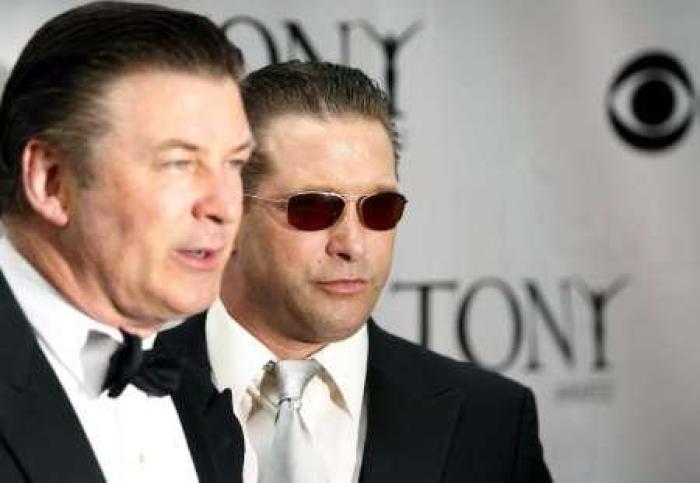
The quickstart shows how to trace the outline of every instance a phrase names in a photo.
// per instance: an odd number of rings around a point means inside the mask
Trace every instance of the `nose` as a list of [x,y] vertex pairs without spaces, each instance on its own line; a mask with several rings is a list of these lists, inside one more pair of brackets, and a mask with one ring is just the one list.
[[356,206],[356,202],[348,202],[340,219],[336,224],[329,229],[329,237],[327,245],[327,253],[332,256],[340,258],[345,261],[349,262],[359,260],[364,254],[366,249],[365,230],[360,221]]
[[217,224],[231,224],[237,222],[240,216],[242,201],[242,189],[240,173],[225,170],[221,172],[208,171],[203,176],[201,192],[193,207],[193,216],[198,219],[207,219]]

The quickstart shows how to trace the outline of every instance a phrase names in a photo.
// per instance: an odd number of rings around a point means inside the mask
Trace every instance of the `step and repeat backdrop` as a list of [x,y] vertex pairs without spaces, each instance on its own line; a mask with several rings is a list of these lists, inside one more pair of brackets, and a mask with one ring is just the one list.
[[[442,353],[499,371],[532,387],[537,396],[545,454],[556,481],[576,483],[688,483],[700,481],[700,130],[696,89],[700,81],[700,0],[546,0],[522,2],[484,0],[222,1],[160,2],[208,14],[243,48],[250,69],[292,58],[329,60],[361,67],[388,89],[405,144],[400,169],[402,188],[410,201],[399,232],[393,273],[375,316],[383,327]],[[2,2],[0,17],[0,77],[4,77],[30,35],[40,23],[77,1]]]

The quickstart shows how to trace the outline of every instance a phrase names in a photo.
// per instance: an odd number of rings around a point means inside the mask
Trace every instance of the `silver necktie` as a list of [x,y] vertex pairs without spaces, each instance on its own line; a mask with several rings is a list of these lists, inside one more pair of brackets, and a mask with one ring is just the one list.
[[260,483],[326,483],[319,456],[313,446],[309,433],[301,417],[302,394],[308,382],[322,369],[317,360],[309,360],[282,360],[277,362],[274,369],[276,374],[279,393],[278,409],[271,446],[266,459],[260,466]]

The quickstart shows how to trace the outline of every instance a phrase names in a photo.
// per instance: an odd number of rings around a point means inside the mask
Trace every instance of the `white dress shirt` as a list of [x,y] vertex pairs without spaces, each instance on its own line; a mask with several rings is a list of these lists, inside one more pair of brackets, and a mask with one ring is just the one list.
[[[323,371],[309,382],[303,394],[301,415],[308,428],[313,442],[319,452],[329,483],[356,483],[359,479],[366,429],[366,406],[364,392],[368,350],[367,328],[363,326],[359,331],[345,340],[329,344],[312,356],[323,366]],[[244,483],[256,483],[258,479],[258,466],[270,446],[277,408],[274,393],[265,365],[278,359],[269,349],[233,319],[227,312],[221,301],[217,300],[207,313],[206,324],[206,336],[209,358],[213,371],[214,384],[220,390],[231,388],[233,395],[233,408],[243,430],[245,442]]]
[[[0,241],[0,267],[18,303],[31,325],[40,347],[57,376],[71,403],[83,428],[106,480],[110,482],[140,483],[160,481],[177,482],[197,482],[197,476],[177,412],[170,397],[150,397],[130,384],[118,398],[110,398],[101,389],[111,355],[122,338],[119,330],[96,321],[66,301],[16,250],[8,239],[3,237]],[[102,362],[86,365],[82,356],[90,331],[107,335],[115,341],[111,350],[101,355]],[[155,339],[155,335],[144,340],[144,348],[150,348]]]

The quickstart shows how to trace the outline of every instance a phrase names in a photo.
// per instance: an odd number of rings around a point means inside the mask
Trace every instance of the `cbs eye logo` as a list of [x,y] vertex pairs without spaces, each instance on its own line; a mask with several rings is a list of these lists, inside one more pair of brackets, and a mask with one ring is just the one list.
[[607,114],[616,133],[628,144],[639,149],[649,151],[660,151],[670,147],[680,140],[692,124],[694,112],[694,94],[692,82],[687,72],[681,63],[671,55],[661,52],[646,52],[627,63],[617,75],[608,90],[606,100]]

